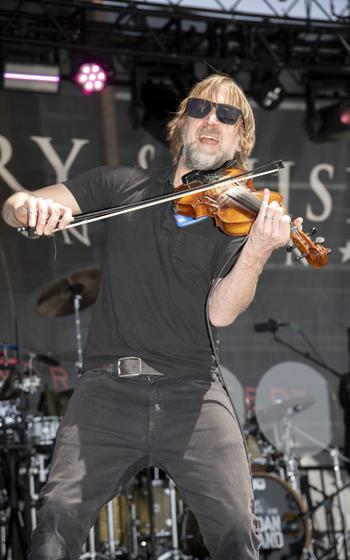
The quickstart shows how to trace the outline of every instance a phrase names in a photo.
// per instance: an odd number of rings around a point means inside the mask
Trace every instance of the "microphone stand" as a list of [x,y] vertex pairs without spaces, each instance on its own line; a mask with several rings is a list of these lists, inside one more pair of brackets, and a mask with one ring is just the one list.
[[76,346],[77,344],[77,360],[75,363],[77,374],[81,374],[83,362],[82,341],[81,329],[80,314],[80,309],[82,297],[83,286],[80,284],[74,284],[69,287],[71,292],[71,298],[73,303],[75,316]]
[[338,378],[340,379],[349,374],[347,372],[343,374],[334,369],[324,362],[314,357],[311,353],[307,351],[305,352],[297,348],[291,344],[282,339],[276,335],[276,332],[272,332],[275,341],[284,346],[290,349],[296,353],[302,356],[306,359],[312,362],[330,372]]

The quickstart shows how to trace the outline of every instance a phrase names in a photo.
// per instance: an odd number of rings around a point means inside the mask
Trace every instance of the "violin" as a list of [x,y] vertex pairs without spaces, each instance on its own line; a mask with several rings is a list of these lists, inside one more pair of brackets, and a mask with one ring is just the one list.
[[[88,213],[83,213],[74,217],[74,221],[64,228],[67,229],[94,222],[171,201],[175,201],[175,209],[180,214],[194,218],[203,217],[212,217],[219,228],[225,233],[232,236],[243,236],[248,234],[260,208],[263,195],[263,191],[256,191],[253,184],[253,178],[277,172],[284,167],[282,161],[277,161],[270,164],[257,168],[253,171],[248,171],[233,167],[229,167],[213,172],[191,172],[183,177],[184,183],[174,189],[172,193],[140,201],[134,203]],[[317,268],[321,268],[327,264],[330,250],[322,245],[323,237],[314,241],[305,233],[299,230],[295,225],[291,225],[291,242],[287,247],[287,251],[298,251],[297,260],[305,258],[310,265]],[[24,226],[16,228],[18,232],[25,233],[28,237],[37,238],[35,229]],[[275,200],[282,205],[281,194],[271,191],[269,202]],[[57,227],[52,233],[63,231]],[[317,232],[313,228],[311,235]]]
[[[178,214],[194,218],[207,217],[214,217],[215,224],[225,233],[232,236],[240,236],[248,234],[261,206],[264,190],[256,191],[252,178],[248,178],[243,184],[232,187],[228,186],[226,192],[218,191],[216,187],[208,188],[205,192],[190,194],[186,190],[186,182],[175,189],[175,192],[183,192],[185,196],[175,201],[175,207]],[[295,225],[291,225],[291,241],[287,247],[287,251],[292,251],[296,248],[301,254],[297,256],[297,260],[304,258],[313,267],[320,268],[328,264],[328,254],[332,251],[322,245],[324,238],[318,238],[314,241]],[[218,177],[222,177],[223,171],[228,184],[230,178],[234,185],[236,176],[242,177],[246,171],[239,168],[228,168],[222,171]],[[278,192],[270,191],[269,202],[276,201],[282,206],[283,198]],[[197,178],[190,182],[191,188],[201,179]],[[313,228],[310,233],[315,234],[317,229]],[[193,177],[192,172],[188,175]],[[211,176],[211,181],[215,177]]]

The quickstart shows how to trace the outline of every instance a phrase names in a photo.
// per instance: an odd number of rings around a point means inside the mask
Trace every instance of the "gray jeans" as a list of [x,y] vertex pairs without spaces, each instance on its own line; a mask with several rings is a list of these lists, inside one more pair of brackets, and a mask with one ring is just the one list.
[[258,556],[258,541],[255,531],[251,479],[242,436],[230,401],[216,374],[212,374],[212,379],[193,379],[150,376],[122,379],[101,370],[90,370],[83,374],[72,397],[66,414],[59,427],[49,479],[42,491],[44,501],[38,516],[38,526],[33,535],[29,560],[78,560],[90,528],[95,522],[101,507],[117,494],[128,479],[145,466],[157,466],[166,471],[175,482],[183,498],[197,518],[206,546],[214,560],[256,560]]

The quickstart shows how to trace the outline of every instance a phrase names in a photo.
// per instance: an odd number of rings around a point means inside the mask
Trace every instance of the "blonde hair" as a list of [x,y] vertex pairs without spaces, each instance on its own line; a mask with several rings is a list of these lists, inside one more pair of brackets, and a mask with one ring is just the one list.
[[244,166],[255,144],[255,121],[252,109],[243,91],[233,79],[227,75],[213,74],[198,82],[193,86],[188,95],[180,104],[175,115],[168,124],[167,130],[167,134],[174,163],[178,163],[182,154],[183,149],[182,136],[182,128],[187,117],[186,112],[187,102],[190,97],[204,97],[207,99],[212,100],[219,89],[223,88],[227,95],[228,102],[241,109],[244,121],[244,126],[239,126],[239,147],[235,156],[238,165]]

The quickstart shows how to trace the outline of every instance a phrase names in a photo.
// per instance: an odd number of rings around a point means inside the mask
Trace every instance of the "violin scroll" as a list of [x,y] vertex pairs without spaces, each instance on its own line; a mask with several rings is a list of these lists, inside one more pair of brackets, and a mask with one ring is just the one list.
[[[293,245],[288,246],[287,250],[290,251],[295,247],[300,251],[301,255],[295,258],[299,261],[304,258],[312,266],[316,268],[321,268],[328,264],[328,255],[332,251],[328,248],[323,246],[324,238],[318,238],[314,241],[304,232],[300,230],[295,226],[291,226],[291,238]],[[312,237],[316,232],[314,227],[311,232],[310,231]]]

